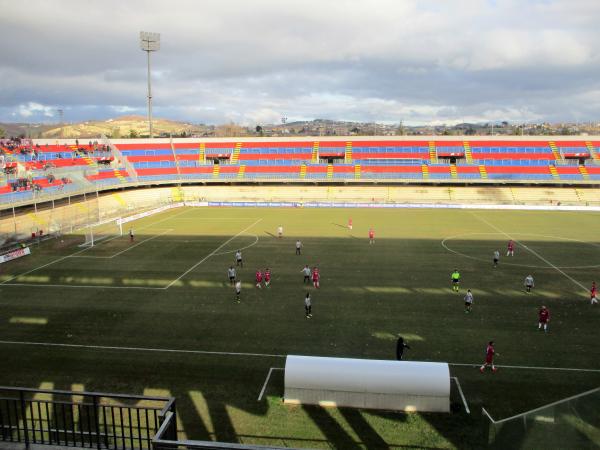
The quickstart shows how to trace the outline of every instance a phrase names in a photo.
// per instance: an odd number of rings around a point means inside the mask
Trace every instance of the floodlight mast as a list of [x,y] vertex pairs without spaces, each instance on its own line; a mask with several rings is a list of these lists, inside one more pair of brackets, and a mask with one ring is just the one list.
[[160,34],[158,33],[140,31],[140,46],[143,51],[147,52],[147,63],[148,99],[148,112],[149,132],[150,138],[153,138],[152,109],[151,77],[150,52],[157,51],[160,49]]

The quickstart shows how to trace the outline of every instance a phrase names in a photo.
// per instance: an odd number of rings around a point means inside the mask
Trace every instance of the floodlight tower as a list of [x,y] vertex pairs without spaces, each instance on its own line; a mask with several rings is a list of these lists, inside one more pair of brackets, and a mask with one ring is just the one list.
[[160,49],[160,34],[158,33],[140,31],[140,46],[143,51],[147,52],[147,63],[148,99],[148,117],[150,138],[153,138],[152,113],[152,105],[151,82],[150,52],[157,51]]

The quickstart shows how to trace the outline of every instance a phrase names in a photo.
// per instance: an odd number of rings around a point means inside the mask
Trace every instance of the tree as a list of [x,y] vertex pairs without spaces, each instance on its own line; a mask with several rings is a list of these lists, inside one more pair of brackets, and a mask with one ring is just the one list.
[[0,126],[0,138],[5,138],[6,136],[6,131],[2,128]]
[[129,138],[135,138],[139,137],[139,136],[138,132],[134,129],[130,129],[129,132]]
[[256,133],[260,135],[261,137],[264,136],[263,127],[261,125],[257,125],[255,129]]

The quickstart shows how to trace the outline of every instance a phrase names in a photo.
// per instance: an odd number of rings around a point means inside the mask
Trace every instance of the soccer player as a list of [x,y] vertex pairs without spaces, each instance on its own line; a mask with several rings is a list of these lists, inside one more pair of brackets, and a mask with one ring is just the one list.
[[304,265],[306,266],[300,271],[304,274],[303,284],[310,283],[310,280],[311,270],[308,265]]
[[301,252],[302,244],[300,240],[297,240],[296,243],[295,247],[296,249],[296,255],[301,255]]
[[493,266],[495,269],[498,265],[499,260],[500,256],[500,254],[498,250],[495,250],[493,256]]
[[544,332],[548,332],[548,324],[550,320],[550,313],[546,306],[542,306],[538,313],[539,319],[538,325],[538,329],[541,330],[543,325],[543,328]]
[[597,295],[597,290],[595,281],[593,281],[592,284],[590,291],[591,305],[598,304]]
[[271,273],[269,268],[266,268],[264,274],[265,287],[269,287],[270,286],[271,278]]
[[373,227],[370,227],[369,232],[369,244],[373,244],[374,242],[374,231]]
[[470,289],[468,289],[466,294],[464,298],[465,304],[465,313],[470,313],[472,308],[473,300],[473,296]]
[[280,225],[277,230],[278,236],[280,238],[282,238],[283,232],[283,227]]
[[235,284],[236,295],[236,299],[237,303],[240,303],[241,291],[241,281],[239,280],[237,280]]
[[261,289],[262,285],[263,275],[260,269],[258,269],[255,276],[256,286],[257,288]]
[[314,267],[312,273],[312,277],[313,285],[315,288],[319,288],[320,286],[319,279],[320,281],[320,275],[319,271],[317,267]]
[[507,251],[506,256],[514,256],[514,244],[513,240],[509,240],[507,247]]
[[485,362],[480,368],[480,372],[483,373],[486,367],[491,366],[492,373],[497,371],[497,369],[494,365],[493,359],[496,354],[494,346],[494,341],[489,341],[489,342],[486,348],[486,357]]
[[530,294],[531,290],[534,286],[534,280],[531,274],[530,274],[525,278],[524,283],[524,284],[526,288],[526,292]]
[[348,229],[351,230],[353,229],[353,222],[352,218],[349,218],[348,221]]
[[134,233],[132,227],[129,231],[130,242],[133,242],[134,240]]
[[240,266],[242,269],[243,267],[242,253],[241,250],[237,250],[235,254],[236,266]]
[[230,266],[228,270],[228,275],[230,282],[230,284],[233,286],[235,284],[236,272],[234,267],[232,266]]
[[312,318],[312,304],[310,295],[307,291],[304,301],[305,307],[305,312],[306,318]]
[[453,273],[451,274],[452,286],[453,291],[458,292],[459,290],[460,278],[460,274],[458,270],[459,269],[455,269]]
[[403,353],[405,348],[410,349],[410,347],[404,340],[402,336],[398,336],[396,348],[396,357],[398,361],[401,361],[403,357]]

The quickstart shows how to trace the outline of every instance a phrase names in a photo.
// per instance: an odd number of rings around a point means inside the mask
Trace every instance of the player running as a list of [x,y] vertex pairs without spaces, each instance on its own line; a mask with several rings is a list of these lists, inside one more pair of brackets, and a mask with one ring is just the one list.
[[498,265],[499,260],[500,256],[500,254],[498,250],[495,250],[493,254],[493,266],[495,269]]
[[237,250],[235,254],[236,266],[243,268],[243,265],[242,254],[241,250]]
[[457,292],[459,291],[460,277],[461,277],[459,272],[458,269],[455,269],[453,273],[451,274],[452,286],[453,291]]
[[545,307],[547,306],[542,306],[538,313],[539,320],[538,325],[538,329],[541,330],[543,326],[544,333],[548,331],[548,324],[550,320],[550,311]]
[[307,291],[304,301],[305,307],[305,312],[306,318],[312,318],[312,304],[310,295]]
[[374,230],[372,226],[369,230],[369,244],[374,244],[375,240],[374,236],[375,236]]
[[507,245],[507,251],[506,256],[514,256],[514,244],[513,240],[509,240],[508,244]]
[[468,289],[466,294],[464,298],[465,304],[465,313],[467,313],[467,314],[471,312],[473,301],[473,296],[470,289]]
[[310,283],[311,270],[308,265],[304,265],[306,266],[300,271],[302,272],[304,277],[303,282],[303,284]]
[[524,284],[526,288],[526,292],[530,294],[531,290],[534,286],[534,280],[531,274],[530,274],[525,278],[524,283]]
[[480,368],[480,372],[483,373],[486,367],[491,366],[492,373],[497,371],[497,369],[494,365],[493,359],[496,354],[494,346],[494,341],[489,341],[489,342],[486,348],[486,357],[485,362]]
[[263,277],[263,275],[260,269],[258,269],[255,275],[255,279],[256,285],[257,288],[261,289],[262,285]]
[[264,274],[265,287],[269,287],[270,286],[271,278],[271,272],[269,268],[266,268]]
[[595,281],[593,281],[592,284],[590,291],[591,305],[598,304],[597,295],[597,289]]
[[295,255],[301,255],[302,242],[299,240],[297,240],[295,245],[296,251]]
[[313,285],[315,288],[319,288],[320,286],[320,275],[319,271],[317,267],[314,267],[312,273],[312,277]]
[[228,275],[230,282],[230,284],[233,286],[235,284],[236,272],[234,267],[232,266],[230,266],[228,270]]

